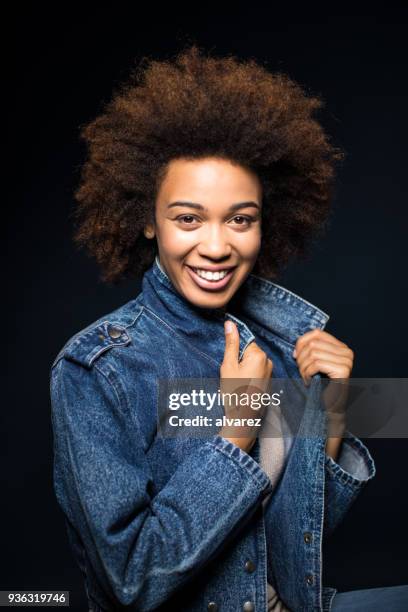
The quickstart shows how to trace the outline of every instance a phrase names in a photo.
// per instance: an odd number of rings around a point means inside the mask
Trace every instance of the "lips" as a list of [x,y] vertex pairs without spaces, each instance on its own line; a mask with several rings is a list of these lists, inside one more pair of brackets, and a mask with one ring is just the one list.
[[191,269],[196,270],[200,270],[212,272],[223,271],[230,270],[236,267],[237,266],[223,266],[221,265],[209,267],[188,265]]
[[[205,290],[216,291],[224,288],[229,282],[234,273],[235,267],[228,270],[226,276],[218,281],[208,280],[201,277],[189,266],[186,267],[192,279],[196,285]],[[219,268],[224,270],[227,268]],[[210,270],[213,271],[218,271],[216,270]]]

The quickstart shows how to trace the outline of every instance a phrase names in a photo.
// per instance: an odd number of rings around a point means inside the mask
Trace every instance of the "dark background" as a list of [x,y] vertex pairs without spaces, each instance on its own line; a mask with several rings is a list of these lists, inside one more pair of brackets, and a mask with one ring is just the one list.
[[[322,96],[326,104],[319,117],[336,143],[348,152],[338,179],[333,219],[325,237],[316,245],[310,262],[293,265],[278,282],[311,301],[330,315],[327,331],[348,344],[355,351],[354,377],[407,377],[407,283],[406,279],[407,207],[406,189],[407,165],[405,123],[407,101],[407,10],[402,8],[377,9],[374,5],[370,14],[347,13],[279,12],[275,6],[252,3],[218,3],[162,8],[155,3],[150,11],[140,5],[112,4],[87,15],[76,9],[34,7],[3,22],[3,32],[11,34],[3,75],[8,81],[5,97],[11,106],[3,118],[3,132],[8,132],[7,143],[2,139],[9,166],[4,182],[10,187],[3,213],[5,230],[4,257],[3,329],[7,340],[2,419],[1,589],[70,589],[72,610],[87,610],[81,576],[68,547],[62,515],[54,497],[52,486],[52,434],[50,420],[49,369],[56,354],[69,337],[99,317],[137,295],[140,285],[131,281],[113,289],[99,282],[97,266],[71,243],[73,197],[85,151],[78,137],[79,125],[94,117],[133,63],[145,55],[166,59],[186,44],[196,42],[215,54],[233,53],[243,58],[252,57],[267,61],[269,69],[286,72],[311,92]],[[377,474],[325,548],[324,582],[341,590],[408,584],[407,489],[407,440],[369,439],[364,440],[376,460]]]

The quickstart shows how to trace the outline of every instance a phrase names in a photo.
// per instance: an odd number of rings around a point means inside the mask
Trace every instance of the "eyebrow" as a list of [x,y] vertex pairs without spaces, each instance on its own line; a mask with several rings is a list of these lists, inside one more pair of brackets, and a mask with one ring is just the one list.
[[[186,206],[194,209],[208,211],[202,204],[186,201],[176,201],[169,204],[167,208],[169,208],[180,206]],[[234,204],[229,207],[229,211],[233,211],[238,210],[242,208],[251,207],[256,208],[260,211],[260,206],[256,202],[252,201],[248,201],[246,202],[242,202]]]

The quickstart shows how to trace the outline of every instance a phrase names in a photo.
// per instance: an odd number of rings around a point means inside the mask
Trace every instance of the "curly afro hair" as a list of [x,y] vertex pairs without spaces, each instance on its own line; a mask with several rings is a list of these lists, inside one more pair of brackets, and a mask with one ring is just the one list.
[[81,128],[80,136],[87,144],[87,157],[82,167],[80,182],[74,195],[78,204],[73,213],[76,222],[74,241],[96,259],[102,270],[101,281],[116,284],[122,279],[140,276],[152,263],[157,250],[156,240],[147,239],[142,231],[147,223],[153,223],[156,195],[168,163],[174,158],[197,159],[212,156],[230,160],[254,171],[260,179],[263,191],[261,248],[252,273],[273,280],[292,257],[308,257],[307,247],[322,231],[329,217],[336,163],[344,157],[343,151],[331,145],[322,127],[313,117],[313,112],[323,106],[322,98],[307,95],[300,86],[283,73],[271,73],[253,59],[242,61],[233,56],[211,57],[195,44],[178,53],[173,60],[158,61],[144,57],[130,72],[130,76],[118,87],[100,115]]

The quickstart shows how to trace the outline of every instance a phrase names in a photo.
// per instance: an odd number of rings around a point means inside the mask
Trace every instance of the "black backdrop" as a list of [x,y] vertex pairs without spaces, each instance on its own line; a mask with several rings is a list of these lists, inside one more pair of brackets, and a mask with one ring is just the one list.
[[[269,69],[284,71],[327,102],[320,118],[335,141],[348,152],[337,182],[334,216],[326,236],[317,244],[310,262],[293,265],[278,281],[331,314],[327,330],[355,350],[354,377],[407,377],[407,282],[406,265],[407,215],[405,114],[407,107],[407,13],[406,9],[372,10],[371,14],[279,12],[272,4],[193,3],[188,7],[175,6],[131,9],[131,5],[117,4],[85,15],[75,8],[35,8],[14,15],[2,28],[11,35],[2,77],[9,79],[4,94],[10,105],[2,127],[10,134],[4,151],[10,165],[4,181],[11,188],[2,208],[5,229],[2,304],[6,307],[2,322],[6,362],[1,415],[2,422],[1,589],[70,589],[72,610],[87,610],[81,577],[69,550],[62,516],[52,491],[52,443],[48,380],[50,364],[66,339],[90,322],[137,295],[141,285],[132,281],[111,289],[99,282],[97,266],[71,245],[73,195],[84,153],[78,138],[79,125],[94,117],[133,62],[145,54],[166,58],[189,42],[196,42],[214,53],[232,52],[244,58],[252,55],[268,62]],[[343,590],[408,583],[407,490],[407,440],[364,439],[376,460],[377,474],[325,548],[324,582]]]

